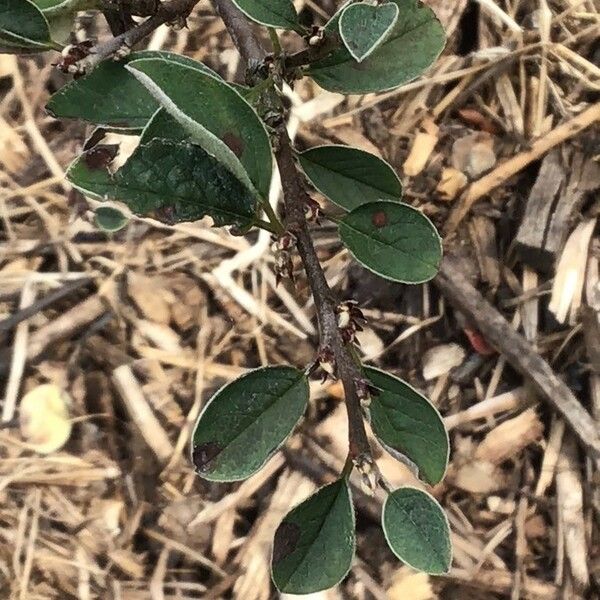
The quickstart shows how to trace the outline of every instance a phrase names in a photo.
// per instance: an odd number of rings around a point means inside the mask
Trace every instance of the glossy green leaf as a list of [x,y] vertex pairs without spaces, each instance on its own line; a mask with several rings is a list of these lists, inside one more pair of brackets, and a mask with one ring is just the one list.
[[339,223],[340,238],[353,255],[363,266],[389,280],[406,283],[422,283],[431,279],[436,275],[442,255],[441,240],[433,224],[423,213],[404,203],[386,201],[363,204],[344,217]]
[[291,0],[233,0],[240,10],[252,20],[258,23],[272,27],[284,29],[299,30],[298,16]]
[[430,484],[437,484],[443,477],[447,466],[449,450],[448,436],[442,419],[436,408],[422,395],[404,381],[380,370],[367,366],[364,371],[366,376],[380,392],[372,397],[370,408],[371,424],[376,437],[386,447],[405,456],[418,467],[420,476]]
[[34,3],[27,0],[0,0],[0,44],[4,51],[17,53],[21,50],[29,50],[40,51],[50,48],[51,42],[48,21]]
[[[345,93],[364,93],[381,91],[395,88],[419,76],[432,65],[443,49],[445,42],[444,30],[432,10],[416,0],[392,0],[399,7],[399,16],[396,24],[383,43],[362,62],[357,62],[345,47],[338,48],[323,59],[312,64],[307,71],[321,87],[330,91]],[[327,25],[329,31],[337,31],[340,15],[339,11]]]
[[108,206],[106,207],[98,207],[95,212],[95,222],[98,227],[104,231],[111,233],[116,232],[124,228],[128,224],[129,220],[127,216],[117,209]]
[[247,189],[222,165],[198,146],[190,143],[177,143],[165,140],[152,140],[136,149],[124,166],[112,175],[105,166],[108,161],[103,147],[94,147],[73,163],[66,174],[73,185],[85,194],[101,199],[122,201],[136,214],[155,218],[166,223],[197,220],[206,215],[211,216],[217,225],[235,224],[243,226],[252,221],[256,210],[255,200]]
[[243,183],[256,190],[265,199],[268,195],[272,171],[272,157],[269,137],[264,125],[248,102],[231,86],[221,80],[189,67],[169,60],[155,59],[141,59],[129,63],[127,67],[147,88],[179,123],[192,134],[192,139],[226,166]]
[[364,2],[352,3],[344,9],[339,20],[339,28],[341,37],[347,49],[356,61],[361,62],[383,43],[397,22],[399,13],[398,5],[393,2],[377,5],[369,4]]
[[216,77],[215,73],[202,64],[189,58],[171,53],[154,51],[140,51],[132,54],[120,61],[107,60],[101,63],[90,73],[67,84],[52,96],[46,108],[55,118],[73,118],[86,120],[91,123],[117,129],[126,129],[139,130],[143,128],[159,107],[158,103],[146,89],[125,67],[131,62],[143,58],[165,58],[210,74]]
[[349,489],[344,478],[322,488],[287,514],[275,532],[272,562],[272,574],[275,585],[282,592],[292,594],[303,594],[312,593],[332,587],[341,581],[349,571],[355,551],[355,532],[354,513]]
[[451,566],[452,552],[448,520],[442,508],[436,500],[428,493],[413,487],[402,487],[389,494],[384,504],[382,518],[383,530],[389,546],[398,558],[414,569],[436,575],[447,573]]
[[363,204],[380,200],[400,200],[402,193],[402,186],[395,172],[387,162],[372,154],[359,149],[346,146],[328,145],[309,149],[299,155],[300,165],[315,188],[337,205],[349,211]]
[[222,388],[208,403],[199,418],[192,437],[192,458],[198,474],[205,479],[216,481],[233,481],[245,479],[260,469],[275,452],[290,434],[305,411],[309,396],[308,380],[303,372],[289,366],[277,366],[257,369],[246,374]]

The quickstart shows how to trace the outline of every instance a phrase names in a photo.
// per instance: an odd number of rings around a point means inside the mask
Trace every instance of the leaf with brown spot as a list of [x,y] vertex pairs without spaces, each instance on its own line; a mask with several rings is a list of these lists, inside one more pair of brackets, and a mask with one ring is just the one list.
[[350,492],[347,481],[343,478],[322,488],[288,513],[285,517],[275,533],[272,566],[273,581],[281,592],[292,594],[304,594],[317,592],[334,586],[344,578],[351,565],[355,548],[355,529],[354,514]]
[[244,150],[244,143],[240,137],[231,132],[227,132],[223,135],[222,140],[237,157],[240,158]]
[[379,211],[372,214],[372,222],[375,227],[379,228],[384,227],[387,223],[387,216],[385,212],[386,211]]
[[119,147],[116,143],[109,145],[96,145],[83,154],[83,159],[87,167],[91,170],[99,170],[106,169],[118,154]]
[[171,116],[190,134],[190,139],[225,166],[236,178],[251,190],[264,198],[268,197],[272,172],[272,155],[269,136],[263,123],[253,108],[239,93],[236,89],[216,76],[170,58],[166,59],[144,58],[129,62],[126,67],[148,90]]
[[352,254],[363,266],[389,280],[405,283],[422,283],[436,276],[442,256],[441,240],[434,225],[423,213],[404,203],[385,201],[362,204],[345,216],[339,223],[339,233],[342,241]]
[[192,456],[194,465],[199,472],[203,473],[208,471],[211,461],[219,455],[223,448],[215,442],[207,442],[193,447]]
[[[198,459],[203,468],[199,473],[203,478],[214,481],[233,481],[245,479],[260,469],[277,450],[293,430],[306,408],[309,394],[308,382],[304,372],[289,366],[275,366],[256,369],[231,382],[214,395],[198,418],[192,438],[192,456],[194,463]],[[200,448],[200,454],[196,458],[196,448]]]
[[272,561],[274,565],[278,563],[289,555],[295,550],[301,535],[301,528],[295,523],[283,521],[276,531],[274,539]]

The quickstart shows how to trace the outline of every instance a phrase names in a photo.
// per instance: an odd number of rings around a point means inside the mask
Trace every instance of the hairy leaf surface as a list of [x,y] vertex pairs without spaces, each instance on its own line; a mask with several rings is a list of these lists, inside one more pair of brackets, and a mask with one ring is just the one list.
[[389,494],[383,507],[382,524],[388,544],[397,557],[412,568],[432,574],[443,574],[448,572],[451,564],[452,552],[448,520],[441,506],[430,494],[414,487],[402,487]]
[[340,34],[345,46],[356,61],[361,62],[382,44],[397,22],[399,12],[398,5],[393,2],[377,5],[368,4],[363,2],[348,5],[342,12],[339,23]]
[[[398,19],[393,29],[381,45],[359,64],[345,47],[338,48],[323,59],[312,64],[308,71],[318,84],[326,90],[343,93],[364,93],[381,91],[395,88],[417,77],[430,67],[442,51],[445,41],[444,31],[432,10],[416,0],[392,0],[399,8]],[[331,31],[336,31],[339,25],[340,11],[325,27]]]
[[234,88],[223,81],[198,70],[166,59],[140,59],[129,63],[127,67],[147,88],[167,111],[186,129],[192,134],[193,140],[221,162],[242,182],[255,189],[265,199],[268,195],[272,171],[272,154],[268,135],[264,125],[252,107]]

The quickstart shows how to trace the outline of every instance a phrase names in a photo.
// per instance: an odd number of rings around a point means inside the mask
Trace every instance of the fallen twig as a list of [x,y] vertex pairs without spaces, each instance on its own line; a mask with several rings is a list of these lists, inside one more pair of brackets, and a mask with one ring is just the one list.
[[479,329],[489,343],[497,349],[517,371],[532,381],[543,399],[561,414],[578,438],[580,442],[593,456],[596,460],[600,460],[600,433],[590,414],[586,411],[567,385],[557,376],[549,365],[520,334],[516,332],[504,318],[467,280],[458,267],[454,265],[451,258],[446,257],[442,262],[439,274],[434,281],[445,297]]

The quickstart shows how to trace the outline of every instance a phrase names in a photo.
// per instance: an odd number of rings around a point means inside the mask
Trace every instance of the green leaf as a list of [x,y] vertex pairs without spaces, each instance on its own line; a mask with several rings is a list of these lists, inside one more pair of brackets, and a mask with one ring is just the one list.
[[206,405],[196,424],[192,440],[192,459],[200,476],[211,481],[235,481],[247,478],[260,469],[275,452],[290,434],[305,411],[309,396],[308,380],[303,372],[289,366],[276,366],[257,369],[246,374],[222,388]]
[[381,200],[398,201],[402,195],[402,186],[395,172],[389,164],[375,155],[356,148],[337,145],[327,145],[309,149],[299,155],[300,165],[315,188],[337,205],[350,211],[365,203]]
[[0,45],[5,46],[5,51],[17,53],[22,50],[31,50],[40,51],[48,49],[52,46],[48,22],[40,10],[30,0],[0,0]]
[[107,161],[105,147],[100,146],[94,147],[73,163],[66,174],[73,185],[85,194],[104,200],[119,200],[127,204],[135,214],[152,217],[164,222],[195,221],[209,214],[217,225],[236,224],[243,227],[253,220],[256,208],[255,201],[248,190],[222,165],[198,146],[190,143],[177,143],[166,140],[152,140],[136,149],[124,166],[112,175],[106,167]]
[[383,507],[382,522],[384,533],[389,546],[398,558],[414,569],[436,575],[447,573],[451,566],[452,552],[448,520],[441,506],[430,494],[416,488],[407,486],[398,489],[388,495]]
[[147,88],[179,123],[192,134],[192,140],[221,162],[242,182],[252,189],[256,189],[264,199],[268,196],[272,171],[272,156],[268,134],[263,123],[248,102],[233,88],[221,80],[185,65],[164,59],[140,59],[129,63],[127,67]]
[[356,61],[361,62],[366,58],[383,43],[397,22],[399,13],[398,5],[392,2],[379,5],[373,5],[360,2],[351,4],[344,9],[339,20],[339,31],[345,46]]
[[97,226],[104,231],[111,233],[119,231],[127,225],[129,221],[128,217],[120,211],[111,207],[98,207],[95,212],[95,221]]
[[178,142],[191,141],[192,136],[190,132],[183,128],[184,127],[161,106],[148,122],[141,135],[140,144],[144,144],[154,139],[159,139],[170,140]]
[[[358,94],[393,89],[417,77],[433,64],[443,49],[445,42],[444,30],[432,10],[416,0],[392,0],[399,7],[399,15],[396,25],[381,45],[361,63],[357,62],[345,47],[338,48],[323,59],[312,64],[306,73],[313,77],[318,84],[326,90],[348,94],[353,93]],[[325,28],[336,32],[341,12],[338,12]]]
[[139,130],[143,128],[159,107],[158,103],[145,88],[126,68],[127,64],[141,58],[162,57],[217,76],[214,72],[204,65],[189,58],[167,52],[151,51],[135,52],[120,61],[106,60],[94,68],[92,72],[67,84],[52,96],[46,108],[55,118],[73,118],[86,120],[91,123],[117,129],[128,129]]
[[447,467],[449,451],[449,439],[442,419],[436,408],[422,395],[402,380],[375,368],[367,367],[364,370],[366,376],[379,391],[378,395],[373,395],[370,406],[371,424],[376,437],[385,447],[405,456],[418,467],[420,476],[432,485],[438,483],[443,477]]
[[349,571],[355,551],[355,531],[354,514],[349,487],[345,479],[341,479],[322,488],[288,513],[275,532],[272,562],[272,577],[277,588],[283,593],[296,594],[312,593],[332,587],[341,581]]
[[299,30],[300,26],[298,20],[298,16],[291,0],[232,0],[241,11],[252,20],[260,24],[272,27],[284,29]]
[[339,233],[342,241],[360,263],[368,269],[389,280],[405,283],[422,283],[431,279],[436,275],[442,255],[441,240],[434,226],[426,216],[416,209],[404,203],[385,201],[362,204],[343,218],[339,223]]

